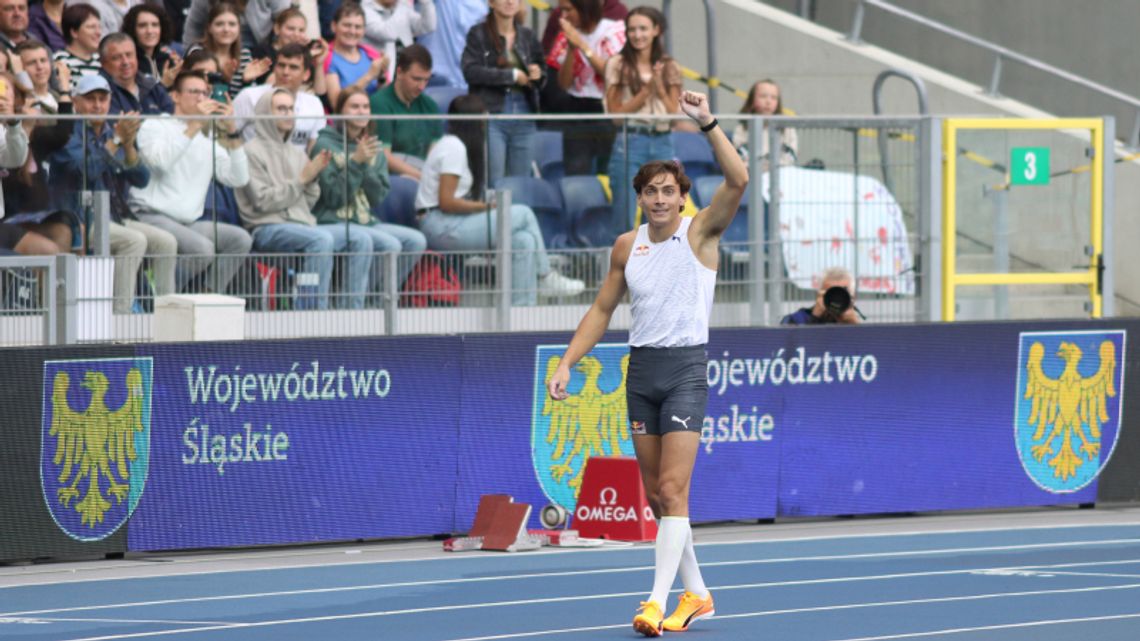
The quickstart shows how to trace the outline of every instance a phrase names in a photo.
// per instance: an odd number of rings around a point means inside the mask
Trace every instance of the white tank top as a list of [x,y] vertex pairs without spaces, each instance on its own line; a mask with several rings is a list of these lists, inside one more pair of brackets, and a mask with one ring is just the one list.
[[660,243],[650,242],[647,223],[639,227],[624,272],[631,297],[632,324],[629,335],[630,346],[673,347],[700,345],[708,343],[710,317],[716,280],[716,271],[701,264],[690,246],[687,233],[692,218],[682,218],[680,226],[670,238]]

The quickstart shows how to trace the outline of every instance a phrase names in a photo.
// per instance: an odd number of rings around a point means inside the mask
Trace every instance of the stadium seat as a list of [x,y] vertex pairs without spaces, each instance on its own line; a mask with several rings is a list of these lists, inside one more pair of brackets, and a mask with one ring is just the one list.
[[720,174],[720,169],[715,160],[708,142],[705,136],[699,133],[674,131],[671,135],[676,158],[680,161],[686,174],[693,179],[713,174]]
[[533,156],[538,167],[540,175],[543,179],[555,184],[565,175],[563,160],[563,148],[562,133],[558,131],[540,130],[535,135],[532,142],[533,146]]
[[612,244],[615,239],[611,223],[611,208],[601,184],[596,176],[571,176],[560,179],[560,188],[567,215],[570,219],[574,242],[582,246],[591,247],[603,247]]
[[449,106],[453,99],[459,96],[467,94],[467,90],[459,87],[445,86],[428,86],[423,92],[435,101],[441,114],[447,114]]
[[373,209],[373,214],[383,222],[403,225],[416,228],[415,211],[415,199],[419,183],[414,179],[403,176],[394,175],[390,177],[391,189],[381,204]]
[[[748,243],[748,208],[751,184],[745,191],[736,215],[729,227],[722,238],[722,242],[729,243]],[[716,189],[723,183],[724,179],[722,175],[710,175],[697,178],[693,181],[693,198],[696,205],[702,209],[708,206]]]
[[495,188],[501,190],[509,190],[512,195],[512,202],[529,206],[535,213],[542,231],[547,248],[563,248],[570,245],[571,233],[571,226],[564,209],[561,195],[557,188],[544,180],[525,176],[509,176],[501,179],[496,183]]

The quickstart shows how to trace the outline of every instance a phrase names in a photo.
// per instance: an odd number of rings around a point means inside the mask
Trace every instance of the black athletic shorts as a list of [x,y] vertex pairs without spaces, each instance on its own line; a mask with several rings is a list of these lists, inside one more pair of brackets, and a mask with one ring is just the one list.
[[13,250],[27,232],[24,228],[14,224],[4,223],[0,223],[0,249]]
[[632,433],[660,435],[676,431],[692,431],[699,434],[702,428],[708,401],[707,358],[705,345],[667,348],[645,347],[631,347],[626,386],[628,411]]

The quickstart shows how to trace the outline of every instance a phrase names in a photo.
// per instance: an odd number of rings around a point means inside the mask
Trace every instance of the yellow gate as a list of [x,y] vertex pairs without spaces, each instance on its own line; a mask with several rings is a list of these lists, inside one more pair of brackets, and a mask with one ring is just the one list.
[[1103,250],[1104,147],[1102,119],[997,119],[949,118],[944,121],[942,320],[954,321],[959,300],[958,287],[993,287],[1005,296],[1006,286],[1057,286],[1071,292],[1076,287],[1087,288],[1088,300],[1083,309],[1096,319],[1103,313],[1100,283]]

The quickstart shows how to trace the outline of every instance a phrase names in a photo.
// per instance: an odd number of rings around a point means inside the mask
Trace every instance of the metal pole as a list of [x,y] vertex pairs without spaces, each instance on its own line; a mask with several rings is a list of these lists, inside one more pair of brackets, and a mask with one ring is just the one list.
[[109,233],[109,228],[111,221],[110,200],[108,191],[91,191],[93,199],[93,214],[90,221],[89,234],[90,243],[88,247],[92,255],[110,256]]
[[995,97],[1000,96],[999,89],[1002,70],[1002,55],[997,53],[995,60],[990,83],[986,93],[990,96]]
[[853,137],[853,239],[854,243],[853,250],[853,262],[851,270],[853,280],[852,284],[856,291],[858,290],[860,257],[860,209],[861,195],[859,190],[860,164],[859,126],[852,129]]
[[1101,283],[1102,305],[1102,317],[1107,318],[1115,315],[1114,296],[1115,289],[1113,237],[1115,180],[1114,175],[1115,155],[1114,151],[1115,139],[1115,117],[1105,116],[1103,125],[1102,140],[1098,142],[1103,152],[1102,239],[1102,276]]
[[508,189],[496,192],[498,196],[498,207],[496,212],[488,212],[488,215],[497,215],[496,222],[497,253],[498,259],[496,267],[499,285],[496,308],[497,324],[498,330],[505,332],[510,330],[511,299],[513,288],[511,266],[512,268],[512,234],[510,218],[511,204],[511,193]]
[[70,345],[77,341],[77,294],[78,282],[77,257],[72,254],[61,254],[56,257],[55,281],[49,287],[58,287],[55,300],[56,317],[55,321],[54,344]]
[[941,120],[937,118],[922,118],[918,128],[919,136],[918,145],[920,157],[919,166],[918,234],[921,262],[916,261],[916,313],[917,319],[932,322],[941,319],[941,214],[942,192],[942,164],[941,160],[942,130]]
[[[775,125],[767,127],[768,143],[768,162],[770,181],[769,193],[770,199],[768,226],[769,242],[768,300],[766,321],[771,325],[780,320],[782,310],[784,275],[780,221],[780,205],[782,198],[779,181],[780,169],[779,163],[781,152],[780,132]],[[757,127],[762,124],[756,122]]]
[[[397,331],[397,312],[399,299],[398,266],[400,255],[400,250],[383,254],[381,258],[385,261],[384,270],[384,286],[383,284],[385,331],[386,335],[395,335]],[[380,258],[374,255],[373,260]]]
[[[988,196],[992,197],[994,208],[994,227],[993,272],[1000,274],[1008,274],[1010,269],[1009,226],[1009,205],[1008,200],[1009,188],[986,190]],[[994,319],[1004,320],[1009,318],[1009,286],[994,286],[993,292],[994,298]]]
[[[762,148],[763,120],[753,115],[748,125],[748,165],[751,187],[749,191],[748,214],[750,289],[750,324],[754,326],[766,324],[768,319],[765,290],[766,256],[769,247],[773,246],[764,227],[765,218],[764,213],[765,202],[763,197],[762,180],[758,151]],[[773,203],[769,208],[769,217],[773,217],[776,210],[775,199],[775,188],[771,189]]]
[[846,39],[853,43],[858,44],[862,42],[861,37],[861,31],[863,23],[865,8],[863,1],[859,0],[856,4],[851,29]]

